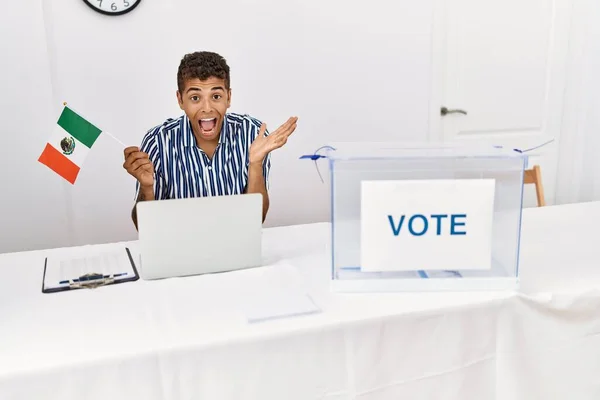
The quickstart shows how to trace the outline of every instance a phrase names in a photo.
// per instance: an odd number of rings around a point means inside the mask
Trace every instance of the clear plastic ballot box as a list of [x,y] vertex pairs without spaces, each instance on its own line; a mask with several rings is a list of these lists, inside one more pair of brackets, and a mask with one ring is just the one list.
[[331,252],[332,290],[346,292],[378,292],[456,290],[513,290],[518,288],[518,271],[524,171],[527,165],[527,156],[519,151],[495,146],[439,145],[414,145],[387,143],[338,143],[328,148],[323,156],[328,159],[330,172],[332,237]]

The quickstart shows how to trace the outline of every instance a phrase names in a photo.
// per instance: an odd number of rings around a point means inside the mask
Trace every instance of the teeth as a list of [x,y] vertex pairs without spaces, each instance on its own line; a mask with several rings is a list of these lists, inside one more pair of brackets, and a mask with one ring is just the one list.
[[206,122],[215,120],[217,118],[211,118],[209,119],[201,119],[201,121],[205,121]]

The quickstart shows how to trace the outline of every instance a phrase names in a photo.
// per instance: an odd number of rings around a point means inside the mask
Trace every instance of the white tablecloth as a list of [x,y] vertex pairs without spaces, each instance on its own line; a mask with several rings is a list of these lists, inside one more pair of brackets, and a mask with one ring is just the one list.
[[[73,251],[66,249],[0,255],[0,399],[55,399],[168,400],[193,399],[361,400],[398,399],[511,399],[600,399],[600,236],[597,232],[600,202],[524,210],[521,267],[523,293],[498,292],[382,294],[332,294],[329,290],[329,224],[317,224],[265,229],[264,236],[265,255],[272,265],[285,261],[300,270],[306,286],[323,313],[251,324],[244,317],[243,306],[263,268],[222,274],[130,283],[54,294],[40,293],[44,256]],[[129,246],[135,250],[136,242],[105,245],[101,247]]]

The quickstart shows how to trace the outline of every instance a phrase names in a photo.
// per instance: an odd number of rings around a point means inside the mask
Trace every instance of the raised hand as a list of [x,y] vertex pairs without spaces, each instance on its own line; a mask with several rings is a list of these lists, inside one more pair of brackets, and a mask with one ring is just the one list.
[[124,161],[123,167],[130,174],[137,179],[142,187],[152,187],[154,182],[154,167],[147,153],[141,152],[138,147],[133,146],[131,147],[127,147],[124,151],[125,163]]
[[249,159],[250,163],[261,163],[270,152],[281,147],[286,143],[288,138],[296,129],[298,117],[290,117],[287,121],[276,130],[267,136],[264,135],[267,128],[265,123],[262,124],[258,135],[251,145],[250,150]]

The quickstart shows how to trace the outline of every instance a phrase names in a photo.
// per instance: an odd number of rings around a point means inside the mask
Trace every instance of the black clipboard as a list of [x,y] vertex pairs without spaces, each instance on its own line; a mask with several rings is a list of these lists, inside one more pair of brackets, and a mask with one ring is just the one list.
[[136,281],[139,279],[139,275],[129,248],[125,247],[126,252],[135,276],[124,279],[117,280],[108,278],[100,278],[93,276],[85,276],[79,277],[80,283],[76,284],[70,284],[67,286],[45,289],[44,285],[48,261],[48,257],[45,258],[44,265],[44,270],[42,280],[42,293],[54,293],[82,289],[91,289],[116,284]]

